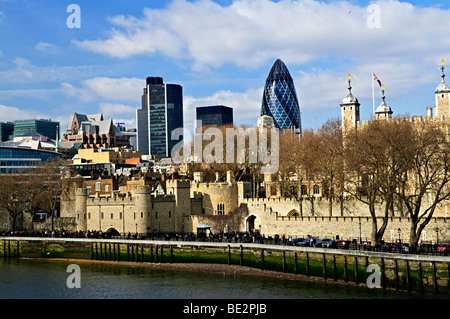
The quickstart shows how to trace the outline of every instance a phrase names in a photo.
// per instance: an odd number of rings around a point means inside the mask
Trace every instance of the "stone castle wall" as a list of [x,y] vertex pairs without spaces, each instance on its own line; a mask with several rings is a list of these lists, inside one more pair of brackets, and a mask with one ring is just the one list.
[[[182,233],[195,232],[198,225],[209,224],[213,233],[230,230],[239,232],[257,230],[266,236],[282,235],[300,237],[310,235],[322,237],[360,238],[360,224],[362,240],[371,238],[372,222],[367,205],[356,199],[332,200],[332,215],[330,216],[329,201],[324,198],[316,198],[312,201],[305,199],[300,203],[294,199],[270,198],[243,198],[241,190],[245,188],[238,183],[199,183],[174,180],[167,184],[167,195],[161,196],[150,195],[150,189],[144,186],[137,188],[135,195],[100,197],[89,197],[85,190],[77,189],[69,200],[62,203],[61,217],[72,217],[75,221],[77,230],[98,230],[107,231],[113,228],[120,233],[137,232],[141,234],[156,232]],[[450,224],[448,212],[449,203],[443,203],[437,208],[435,216],[425,230],[422,240],[435,240],[436,236],[435,228],[438,227],[440,241],[450,241]],[[406,215],[406,210],[397,203],[393,208],[391,220],[385,233],[384,241],[398,238],[398,228],[400,228],[400,237],[404,239],[409,238],[410,221]],[[220,202],[226,203],[226,212],[219,216],[212,208]],[[380,203],[377,210],[382,211]]]

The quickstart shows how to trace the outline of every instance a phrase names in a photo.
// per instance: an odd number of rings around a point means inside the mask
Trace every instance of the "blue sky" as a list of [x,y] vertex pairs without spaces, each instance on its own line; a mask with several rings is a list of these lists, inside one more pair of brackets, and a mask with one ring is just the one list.
[[[191,128],[195,119],[195,106],[222,104],[234,107],[235,124],[255,125],[260,112],[263,85],[272,64],[278,57],[284,61],[294,79],[300,103],[303,128],[317,128],[327,120],[341,116],[339,102],[347,93],[346,75],[353,74],[353,93],[360,100],[362,121],[370,119],[373,110],[372,95],[372,71],[376,74],[386,87],[386,100],[395,114],[425,115],[427,106],[434,106],[434,91],[440,80],[439,64],[441,59],[450,60],[450,6],[448,1],[394,1],[234,0],[166,1],[72,0],[68,1],[0,0],[0,121],[34,118],[49,118],[60,121],[64,128],[72,112],[88,114],[103,112],[106,117],[125,123],[128,128],[135,127],[135,110],[139,107],[146,76],[162,76],[165,82],[182,84],[184,93],[184,127]],[[66,8],[73,3],[81,8],[81,28],[68,28],[66,21],[70,14]],[[375,105],[382,103],[379,88],[375,85]],[[379,12],[371,11],[369,5],[375,5]]]

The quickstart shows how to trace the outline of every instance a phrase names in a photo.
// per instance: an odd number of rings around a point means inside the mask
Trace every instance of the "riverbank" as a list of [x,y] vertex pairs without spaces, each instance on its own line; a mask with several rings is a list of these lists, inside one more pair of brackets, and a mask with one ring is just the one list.
[[195,263],[148,263],[119,261],[91,260],[64,258],[22,258],[28,260],[49,262],[53,261],[66,262],[72,264],[99,264],[132,267],[144,267],[149,269],[171,271],[178,271],[202,273],[220,274],[224,276],[250,276],[265,277],[286,280],[295,280],[309,282],[315,282],[335,284],[358,287],[366,287],[366,284],[357,284],[353,282],[346,282],[330,280],[325,280],[319,277],[306,276],[301,274],[283,273],[283,272],[268,270],[264,270],[252,267],[236,265],[217,264]]

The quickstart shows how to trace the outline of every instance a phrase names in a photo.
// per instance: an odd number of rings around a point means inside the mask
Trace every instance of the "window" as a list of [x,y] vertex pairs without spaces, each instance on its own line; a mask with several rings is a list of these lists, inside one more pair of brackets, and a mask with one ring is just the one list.
[[95,191],[100,191],[101,189],[101,182],[96,182],[95,185]]
[[111,213],[111,219],[113,219],[113,213]]
[[225,213],[225,205],[223,203],[219,203],[217,206],[217,214],[220,215],[224,215]]
[[143,212],[141,212],[141,218],[143,218]]
[[276,186],[273,186],[269,189],[271,189],[271,194],[272,196],[276,196],[277,194],[277,190]]
[[315,184],[313,187],[313,194],[316,195],[320,194],[320,189],[319,185]]
[[169,219],[171,216],[171,211],[169,211]]
[[105,192],[109,192],[109,185],[105,185]]
[[305,185],[301,185],[301,195],[307,195],[307,186]]

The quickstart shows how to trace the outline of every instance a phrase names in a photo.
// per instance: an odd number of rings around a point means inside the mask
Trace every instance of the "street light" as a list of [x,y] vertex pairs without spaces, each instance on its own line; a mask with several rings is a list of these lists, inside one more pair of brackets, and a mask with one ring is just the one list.
[[360,236],[360,244],[362,244],[362,240],[361,227],[361,222],[359,222],[359,226]]
[[436,245],[438,245],[439,244],[438,239],[439,228],[437,227],[435,228],[436,234],[436,239],[437,237],[436,241]]
[[399,240],[399,253],[401,253],[401,237],[400,239],[401,230],[402,229],[398,228]]

